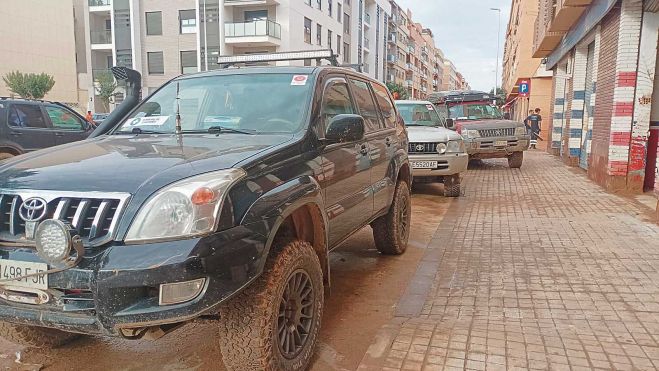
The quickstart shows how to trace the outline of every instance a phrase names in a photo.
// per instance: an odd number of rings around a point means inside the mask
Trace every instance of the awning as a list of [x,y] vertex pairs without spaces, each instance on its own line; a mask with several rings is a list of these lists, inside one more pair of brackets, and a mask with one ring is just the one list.
[[502,108],[506,108],[513,104],[519,97],[516,97],[514,98],[503,105]]

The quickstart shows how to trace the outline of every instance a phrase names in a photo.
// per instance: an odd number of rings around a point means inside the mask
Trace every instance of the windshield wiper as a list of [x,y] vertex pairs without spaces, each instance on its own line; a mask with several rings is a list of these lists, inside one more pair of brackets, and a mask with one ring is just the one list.
[[163,134],[170,134],[172,133],[143,129],[135,127],[130,131],[117,131],[113,134]]
[[237,133],[241,134],[250,135],[254,135],[258,133],[256,130],[246,129],[236,129],[228,127],[222,126],[213,126],[205,130],[185,130],[181,133],[189,133],[187,134],[194,133],[202,133],[219,134],[225,132]]

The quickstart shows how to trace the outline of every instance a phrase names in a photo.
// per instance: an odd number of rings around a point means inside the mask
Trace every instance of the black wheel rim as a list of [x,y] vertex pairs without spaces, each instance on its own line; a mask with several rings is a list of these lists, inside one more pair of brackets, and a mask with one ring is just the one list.
[[399,208],[399,226],[400,236],[401,242],[407,239],[409,231],[410,213],[408,197],[406,196],[402,198],[400,207]]
[[277,337],[279,350],[283,357],[289,359],[293,359],[301,352],[308,340],[314,320],[314,291],[312,282],[308,274],[302,270],[297,270],[289,277],[280,300],[277,324]]

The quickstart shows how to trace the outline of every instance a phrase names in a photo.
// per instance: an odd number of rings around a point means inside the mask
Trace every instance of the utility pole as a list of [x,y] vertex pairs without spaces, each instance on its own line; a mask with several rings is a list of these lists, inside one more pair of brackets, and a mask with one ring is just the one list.
[[498,81],[499,67],[500,44],[501,22],[501,9],[499,8],[490,8],[490,10],[498,12],[498,22],[497,45],[497,52],[496,63],[495,80],[495,84],[493,92],[494,92],[495,97],[497,96],[499,79]]

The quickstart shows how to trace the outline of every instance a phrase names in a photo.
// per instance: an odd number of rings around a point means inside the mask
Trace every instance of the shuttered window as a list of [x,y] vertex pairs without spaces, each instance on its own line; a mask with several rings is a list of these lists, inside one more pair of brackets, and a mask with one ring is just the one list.
[[152,75],[157,75],[164,74],[164,61],[163,52],[162,51],[158,52],[147,52],[148,73]]

